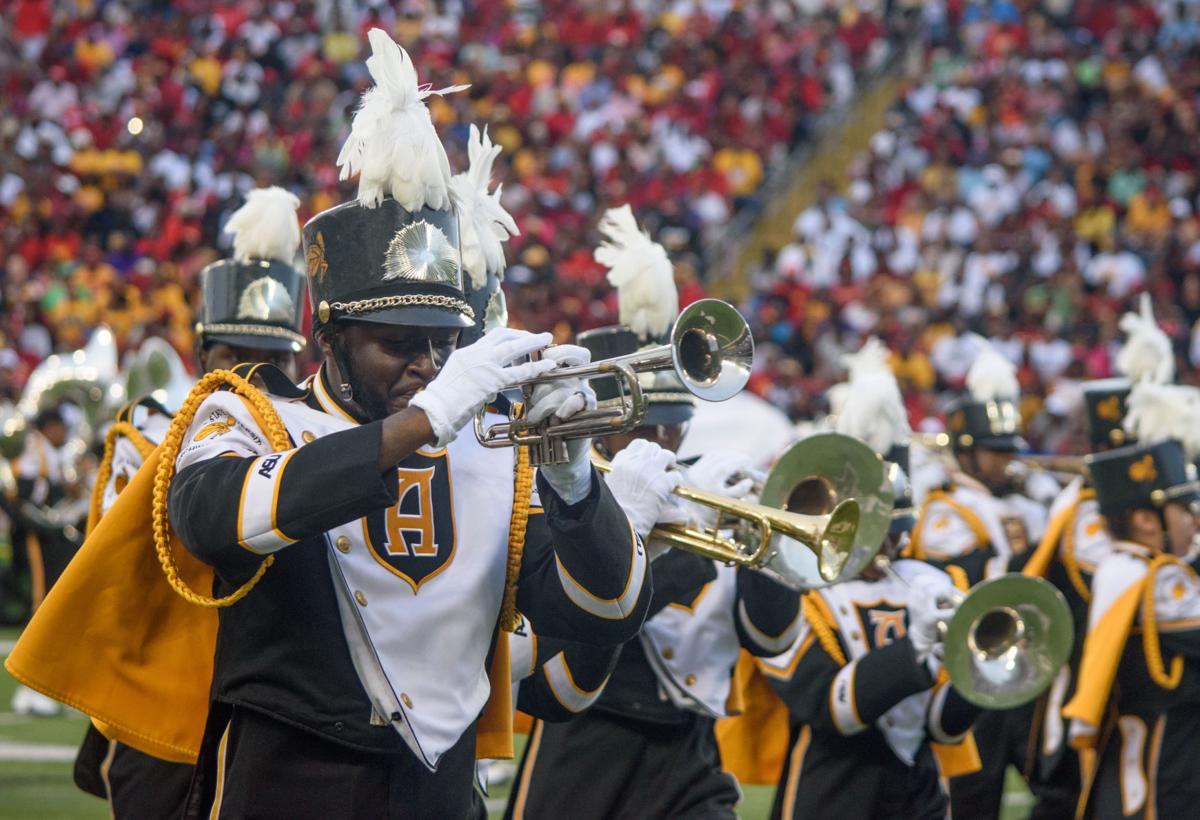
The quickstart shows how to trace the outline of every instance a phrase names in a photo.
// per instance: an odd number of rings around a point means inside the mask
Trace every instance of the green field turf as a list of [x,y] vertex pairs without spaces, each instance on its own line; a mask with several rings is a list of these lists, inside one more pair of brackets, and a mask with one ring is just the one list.
[[[12,744],[36,744],[52,747],[77,747],[86,729],[87,721],[77,713],[51,718],[35,718],[14,715],[9,709],[15,682],[5,671],[0,670],[0,820],[102,820],[110,816],[105,803],[78,790],[71,780],[71,762],[44,762],[10,759],[21,755],[12,749]],[[752,820],[762,820],[769,815],[773,793],[772,787],[744,787],[745,798],[738,810],[739,816]],[[1030,806],[1028,794],[1019,778],[1011,771],[1004,820],[1020,820],[1028,816]],[[488,806],[501,808],[490,813],[493,818],[500,817],[508,786],[493,790]],[[0,641],[13,641],[17,633],[13,630],[0,630]]]

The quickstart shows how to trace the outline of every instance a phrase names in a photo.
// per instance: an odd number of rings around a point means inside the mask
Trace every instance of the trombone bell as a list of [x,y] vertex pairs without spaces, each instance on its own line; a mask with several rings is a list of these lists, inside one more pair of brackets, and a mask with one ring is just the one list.
[[1049,686],[1069,656],[1074,638],[1073,620],[1068,605],[1060,592],[1043,579],[1010,574],[980,583],[966,596],[946,628],[944,665],[955,688],[971,703],[986,709],[1006,709],[1016,707],[1037,697]]

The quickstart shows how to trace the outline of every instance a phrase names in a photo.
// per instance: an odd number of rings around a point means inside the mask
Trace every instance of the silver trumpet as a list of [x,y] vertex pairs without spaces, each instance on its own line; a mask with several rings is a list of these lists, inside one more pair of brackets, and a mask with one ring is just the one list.
[[[511,387],[521,389],[525,401],[513,405],[508,421],[485,426],[483,412],[475,418],[475,433],[483,447],[529,446],[533,466],[567,462],[567,441],[626,432],[639,426],[648,409],[637,375],[673,369],[688,391],[706,401],[725,401],[742,390],[749,378],[754,348],[749,326],[734,307],[717,299],[704,299],[687,306],[676,319],[668,344],[578,366],[564,367]],[[583,411],[565,420],[550,418],[534,424],[523,417],[530,404],[535,386],[573,378],[615,378],[620,393],[612,405]]]

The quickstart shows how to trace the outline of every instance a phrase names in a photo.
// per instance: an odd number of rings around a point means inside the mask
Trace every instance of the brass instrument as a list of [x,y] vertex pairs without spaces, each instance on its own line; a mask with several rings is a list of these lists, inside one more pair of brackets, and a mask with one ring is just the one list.
[[[482,412],[475,419],[475,432],[481,444],[490,448],[520,445],[530,447],[531,463],[536,466],[567,461],[566,441],[625,432],[639,426],[648,408],[637,374],[673,369],[689,392],[706,401],[724,401],[739,392],[748,381],[754,348],[749,326],[735,308],[720,300],[704,299],[687,306],[676,320],[668,344],[580,366],[564,367],[511,387],[520,387],[525,399],[520,410],[511,411],[509,421],[485,427]],[[536,386],[565,379],[615,378],[620,388],[616,405],[581,411],[567,420],[549,418],[533,425],[521,417]]]
[[931,433],[915,431],[911,433],[911,441],[915,442],[929,449],[936,450],[944,450],[950,448],[952,442],[949,434],[945,432]]
[[148,396],[171,411],[177,410],[182,404],[195,381],[188,373],[186,367],[176,351],[166,340],[158,337],[149,337],[143,341],[136,352],[127,354],[124,361],[125,391],[129,400],[137,400]]
[[[938,623],[944,646],[943,665],[954,687],[968,701],[982,708],[993,710],[1011,709],[1036,698],[1050,686],[1070,654],[1074,638],[1073,619],[1068,605],[1061,592],[1044,579],[1012,573],[981,582],[966,594],[954,592],[952,598],[960,603],[949,622]],[[875,560],[878,567],[896,581],[908,585],[892,568],[886,557],[880,556]]]
[[859,504],[859,521],[847,554],[835,573],[829,563],[823,563],[811,548],[801,549],[786,535],[776,538],[775,555],[766,572],[788,586],[799,589],[821,588],[856,578],[871,562],[882,547],[891,525],[894,500],[892,477],[889,467],[869,446],[852,437],[835,433],[822,433],[810,436],[794,444],[778,458],[763,486],[759,501],[765,506],[791,511],[797,491],[806,486],[817,486],[827,508],[853,498]]
[[[787,586],[801,590],[809,588],[804,578],[789,575],[789,561],[780,561],[781,551],[792,550],[794,544],[800,544],[816,563],[820,576],[829,582],[838,577],[850,556],[860,523],[859,503],[853,499],[845,499],[828,515],[806,515],[729,497],[722,494],[680,485],[673,493],[686,500],[718,511],[718,522],[711,529],[682,524],[657,524],[650,533],[650,538],[668,543],[673,547],[724,563],[764,571]],[[734,519],[732,536],[721,535],[722,518]],[[609,472],[613,468],[606,462],[593,461],[599,472]]]

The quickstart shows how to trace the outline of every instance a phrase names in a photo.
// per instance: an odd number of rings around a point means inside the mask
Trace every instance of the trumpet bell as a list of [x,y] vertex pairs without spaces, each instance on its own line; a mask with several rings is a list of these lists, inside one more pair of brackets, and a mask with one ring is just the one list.
[[748,381],[753,360],[754,346],[749,326],[737,310],[726,303],[715,299],[704,299],[693,303],[681,311],[672,329],[670,344],[673,368],[689,392],[706,401],[725,401],[742,390]]
[[986,709],[1010,709],[1034,699],[1048,687],[1070,655],[1074,637],[1072,617],[1066,600],[1054,586],[1040,578],[1011,574],[978,584],[961,603],[946,628],[944,665],[956,689],[969,702]]
[[[857,577],[879,551],[889,530],[894,499],[892,484],[885,463],[870,447],[854,438],[836,433],[821,433],[797,442],[779,458],[766,480],[760,498],[764,505],[787,511],[797,490],[805,482],[816,481],[823,485],[828,504],[835,504],[818,550],[785,533],[776,532],[772,544],[774,554],[767,564],[770,573],[787,586],[797,589],[821,588]],[[851,499],[856,500],[853,527],[845,503]]]

